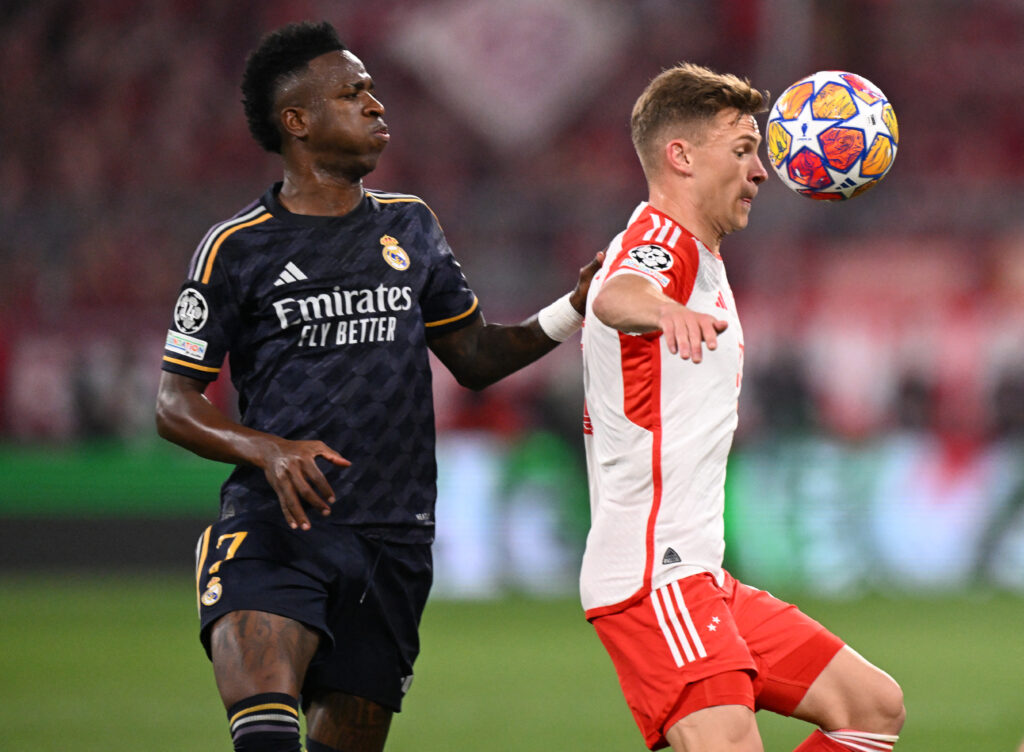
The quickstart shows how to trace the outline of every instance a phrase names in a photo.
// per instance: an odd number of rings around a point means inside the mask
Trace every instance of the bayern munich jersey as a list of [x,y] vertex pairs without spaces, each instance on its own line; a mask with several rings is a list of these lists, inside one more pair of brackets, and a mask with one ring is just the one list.
[[[260,199],[229,220],[214,226],[198,246],[179,294],[164,352],[162,369],[204,381],[214,381],[229,357],[231,379],[238,393],[243,425],[293,440],[321,440],[353,463],[346,468],[318,462],[337,497],[329,521],[340,524],[374,525],[397,540],[432,540],[436,477],[434,419],[427,339],[465,326],[479,316],[478,306],[431,210],[417,197],[368,191],[356,209],[342,217],[301,216],[287,211],[277,199],[278,183]],[[283,518],[277,497],[259,467],[237,466],[221,489],[221,519],[245,513]]]
[[[669,217],[643,202],[634,212],[626,230],[609,245],[606,262],[593,281],[588,296],[583,351],[586,410],[584,426],[591,505],[591,524],[581,570],[581,599],[588,618],[619,611],[656,588],[705,570],[722,582],[724,491],[726,464],[736,426],[743,357],[742,332],[722,259]],[[622,274],[639,275],[688,308],[729,322],[714,351],[704,349],[702,362],[696,364],[668,351],[660,332],[627,335],[603,324],[592,313],[591,304],[607,279]]]

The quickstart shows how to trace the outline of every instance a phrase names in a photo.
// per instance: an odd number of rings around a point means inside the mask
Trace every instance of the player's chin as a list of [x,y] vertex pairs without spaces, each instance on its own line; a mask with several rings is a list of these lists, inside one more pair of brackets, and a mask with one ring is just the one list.
[[354,177],[358,179],[374,171],[380,158],[382,149],[376,151],[362,154],[356,161],[350,161],[348,172]]
[[733,231],[745,229],[749,223],[749,214],[750,208],[748,204],[745,209],[738,212],[734,218],[733,225]]

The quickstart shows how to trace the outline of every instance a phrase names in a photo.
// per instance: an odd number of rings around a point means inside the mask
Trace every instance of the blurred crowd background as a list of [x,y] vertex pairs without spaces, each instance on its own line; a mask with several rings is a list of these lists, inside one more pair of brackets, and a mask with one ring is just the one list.
[[[722,246],[748,342],[735,459],[730,474],[730,566],[758,571],[758,583],[796,582],[830,592],[884,585],[948,588],[977,581],[1024,589],[1024,4],[1017,0],[514,0],[327,1],[203,0],[5,0],[0,10],[0,451],[60,456],[70,448],[103,441],[135,454],[155,446],[152,409],[165,330],[190,254],[207,229],[258,196],[280,173],[275,156],[262,153],[247,134],[237,89],[245,56],[264,32],[291,20],[328,18],[374,77],[393,137],[368,187],[418,194],[436,211],[489,321],[520,321],[569,288],[580,268],[622,228],[645,189],[627,130],[631,105],[650,77],[684,59],[742,75],[775,97],[792,82],[819,69],[853,70],[881,87],[895,108],[902,137],[893,170],[879,187],[852,202],[826,205],[798,197],[771,178],[755,201],[749,228]],[[458,594],[490,593],[498,582],[540,591],[570,588],[588,512],[582,471],[580,362],[576,339],[545,360],[482,394],[460,390],[442,369],[435,371],[440,429],[439,588]],[[27,514],[34,476],[12,461],[1,464],[13,493],[0,515]],[[233,410],[231,387],[224,378],[209,393],[225,410]]]

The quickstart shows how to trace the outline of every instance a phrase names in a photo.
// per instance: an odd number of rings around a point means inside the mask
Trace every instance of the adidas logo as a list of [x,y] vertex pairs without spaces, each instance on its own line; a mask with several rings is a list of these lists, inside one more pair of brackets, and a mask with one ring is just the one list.
[[716,306],[726,310],[728,310],[728,307],[726,303],[723,295],[721,291],[719,291],[715,304]]
[[673,548],[669,547],[665,552],[662,561],[662,565],[672,564],[681,562],[680,556],[675,552]]
[[285,284],[307,279],[307,277],[293,262],[289,261],[274,283],[274,286],[281,286]]

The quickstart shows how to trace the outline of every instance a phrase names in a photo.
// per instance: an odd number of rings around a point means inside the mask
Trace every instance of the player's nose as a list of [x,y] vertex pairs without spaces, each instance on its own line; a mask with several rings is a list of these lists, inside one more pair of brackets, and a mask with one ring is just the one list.
[[761,157],[756,157],[754,166],[749,179],[757,185],[759,185],[767,179],[767,172],[760,158]]
[[372,115],[383,116],[385,112],[385,108],[382,102],[369,92],[365,92],[366,99],[366,103],[364,108],[367,113]]

